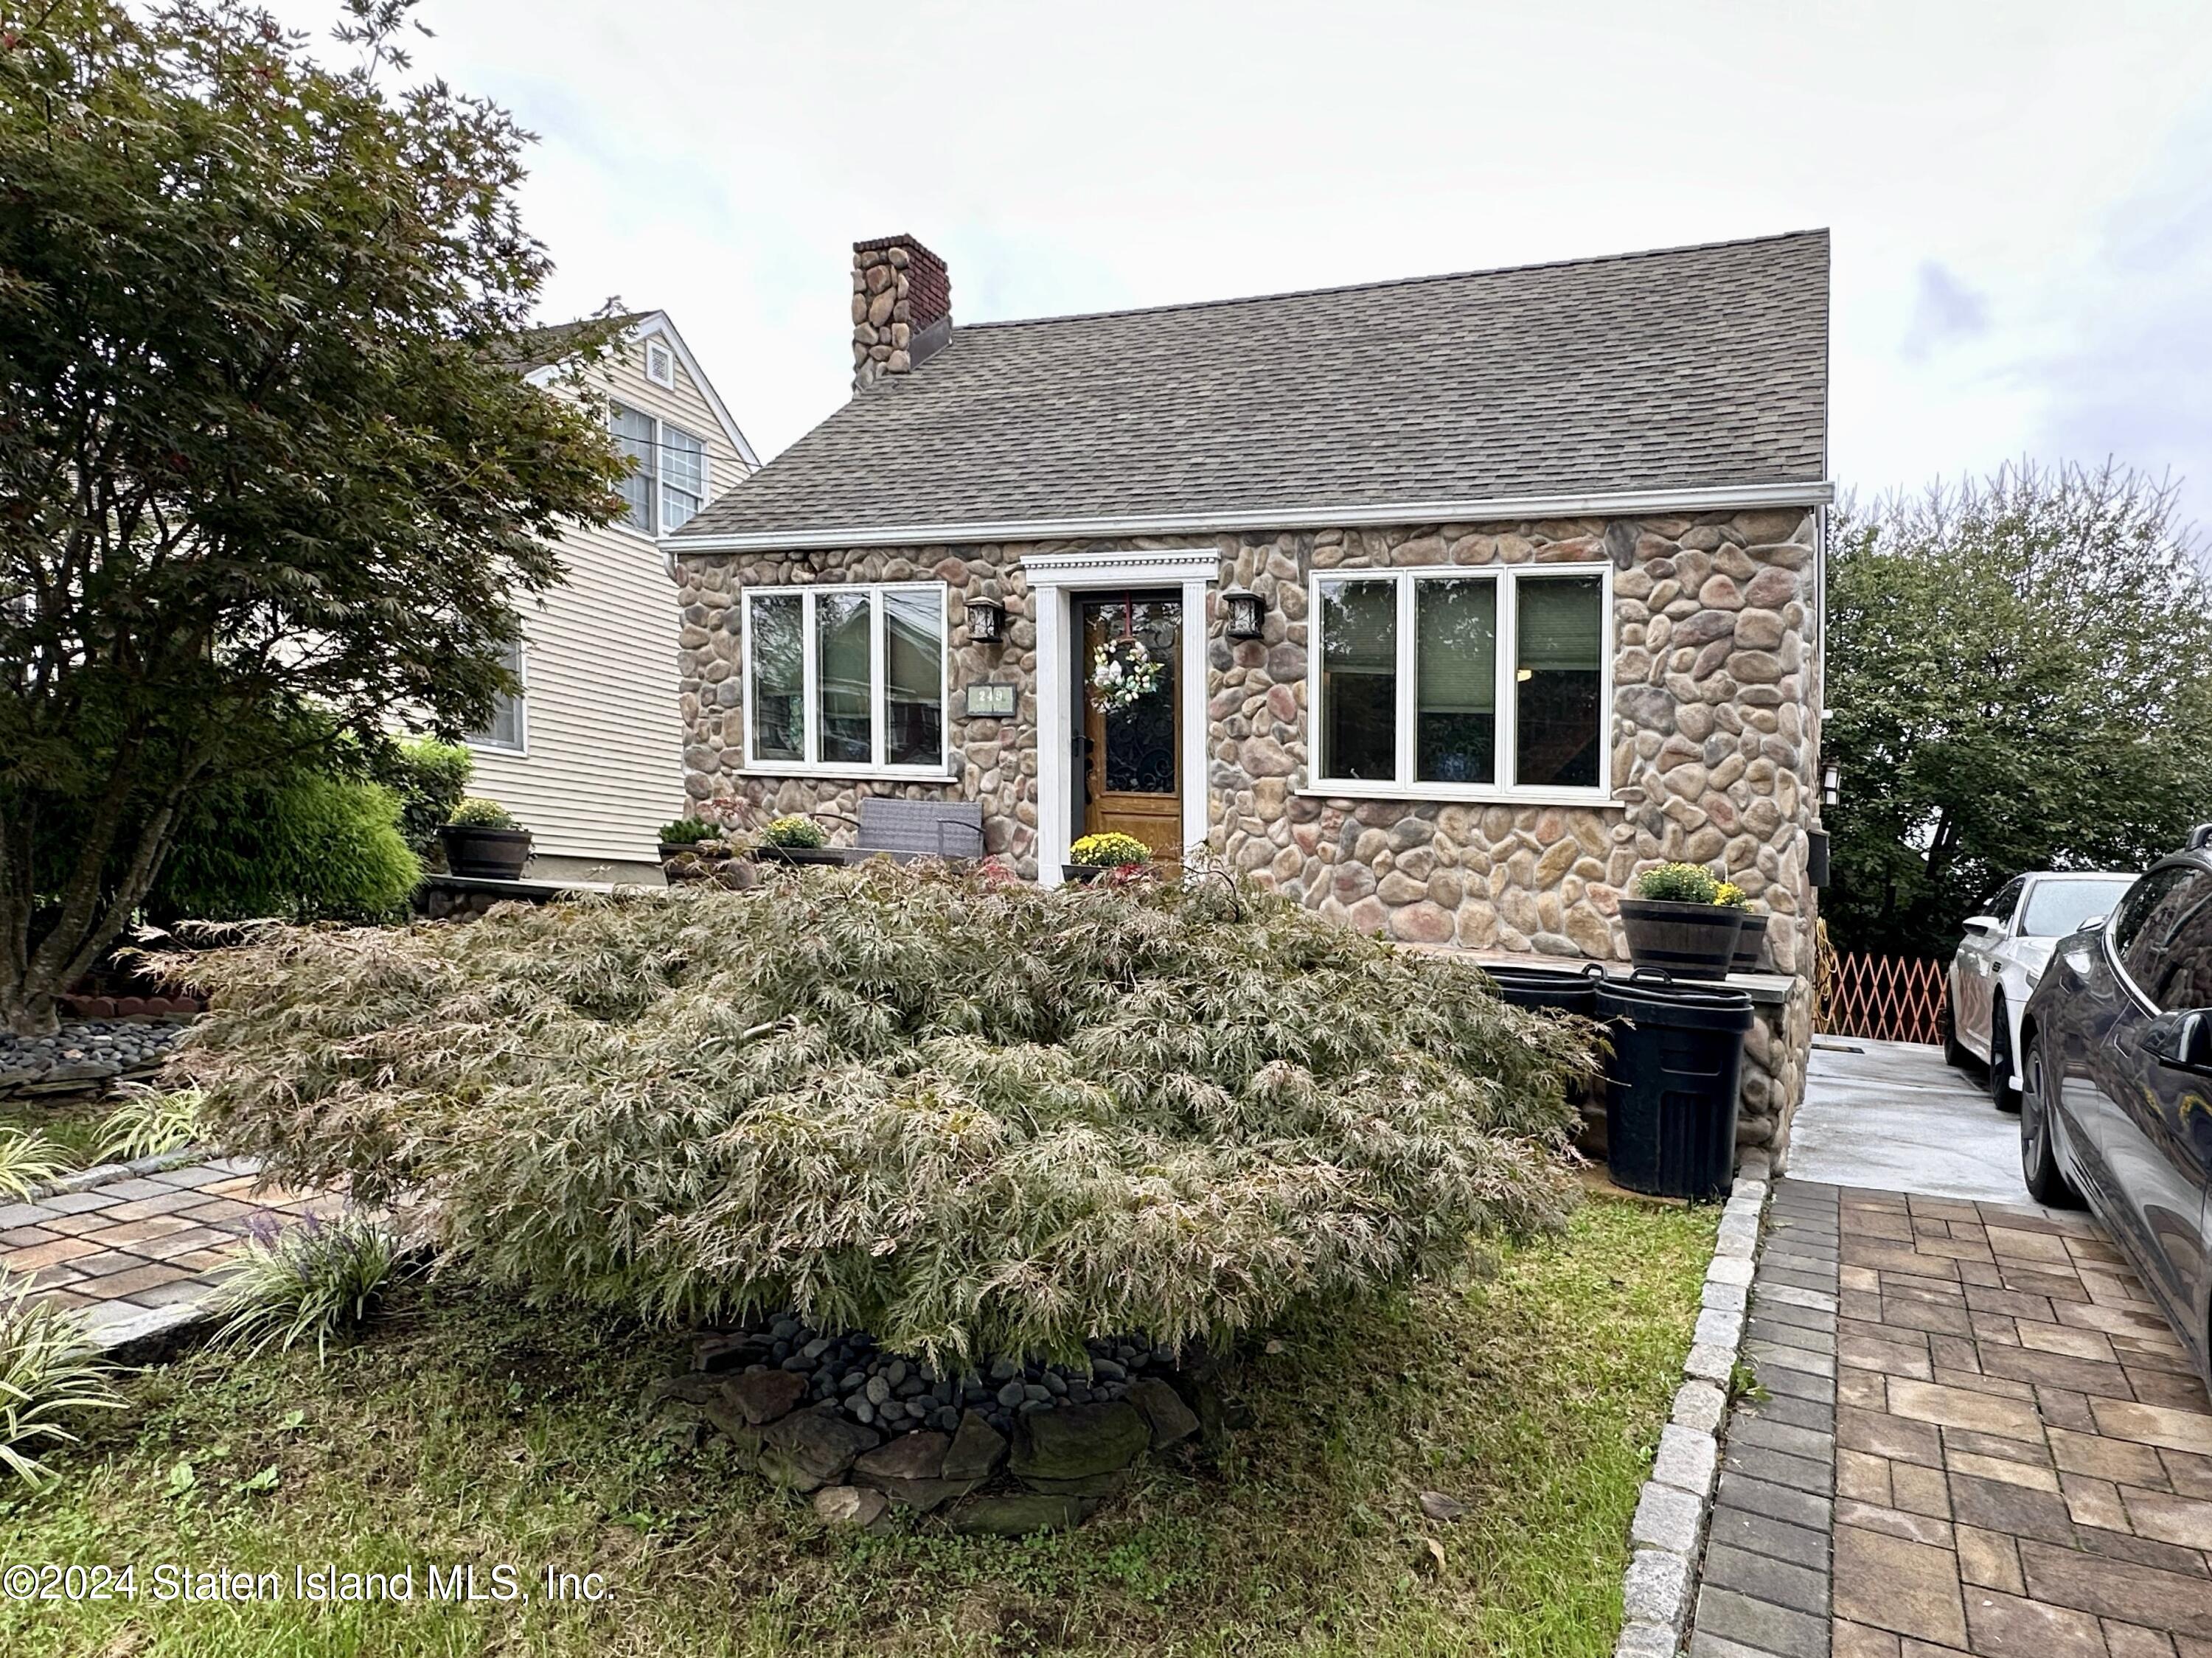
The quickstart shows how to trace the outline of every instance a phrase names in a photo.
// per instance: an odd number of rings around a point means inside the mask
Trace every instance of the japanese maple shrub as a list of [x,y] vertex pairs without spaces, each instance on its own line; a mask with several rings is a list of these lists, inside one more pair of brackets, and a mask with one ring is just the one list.
[[1122,889],[1060,888],[883,864],[776,872],[751,894],[688,890],[499,910],[469,926],[278,931],[201,963],[216,1009],[181,1053],[217,1139],[289,1186],[348,1184],[357,1203],[423,1199],[447,1266],[540,1299],[616,1303],[651,1316],[720,1320],[792,1306],[820,1328],[863,1327],[892,1345],[947,1358],[1077,1351],[1087,1334],[1140,1329],[1169,1344],[1267,1323],[1299,1299],[1355,1295],[1464,1265],[1474,1241],[1549,1229],[1568,1208],[1566,1084],[1584,1061],[1582,1030],[1505,1005],[1472,966],[1375,942],[1223,877]]

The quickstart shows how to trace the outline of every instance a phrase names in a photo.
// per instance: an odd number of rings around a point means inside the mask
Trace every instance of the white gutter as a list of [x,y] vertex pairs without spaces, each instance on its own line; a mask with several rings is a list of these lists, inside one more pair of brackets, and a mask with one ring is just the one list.
[[678,534],[662,542],[672,555],[747,551],[794,551],[849,547],[981,543],[1164,534],[1201,535],[1264,530],[1315,529],[1735,510],[1826,505],[1834,498],[1831,483],[1810,482],[1547,496],[1521,496],[1216,512],[910,524],[870,524],[823,530]]

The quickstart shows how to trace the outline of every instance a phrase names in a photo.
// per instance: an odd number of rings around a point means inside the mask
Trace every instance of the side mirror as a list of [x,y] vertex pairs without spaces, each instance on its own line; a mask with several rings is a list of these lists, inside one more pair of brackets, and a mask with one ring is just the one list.
[[2212,1010],[2200,1009],[2162,1015],[2151,1021],[2146,1029],[2143,1044],[2146,1051],[2165,1068],[2204,1076],[2212,1076]]
[[1967,933],[1984,937],[1992,936],[2002,931],[2003,924],[1999,918],[1985,914],[1968,917],[1963,924]]

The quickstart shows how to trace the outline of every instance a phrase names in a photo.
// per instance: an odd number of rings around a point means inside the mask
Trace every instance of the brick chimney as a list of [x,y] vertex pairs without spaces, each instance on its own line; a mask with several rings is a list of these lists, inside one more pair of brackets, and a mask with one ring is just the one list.
[[885,376],[908,374],[949,342],[951,331],[949,276],[944,261],[910,235],[900,234],[854,244],[852,290],[854,386],[857,392]]

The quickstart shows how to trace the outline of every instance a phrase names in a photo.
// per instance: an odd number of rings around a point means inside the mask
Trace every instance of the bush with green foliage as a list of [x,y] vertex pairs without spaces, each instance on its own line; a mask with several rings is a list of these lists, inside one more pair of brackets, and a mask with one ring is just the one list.
[[1693,864],[1676,862],[1662,865],[1637,875],[1634,884],[1635,896],[1646,901],[1710,904],[1719,903],[1722,884],[1709,870]]
[[98,1156],[102,1162],[127,1161],[177,1151],[197,1144],[202,1139],[199,1093],[192,1090],[169,1090],[140,1084],[125,1085],[120,1102],[101,1125],[102,1143]]
[[437,829],[447,821],[465,794],[473,772],[473,754],[465,746],[423,737],[395,744],[390,757],[377,766],[377,779],[392,789],[400,804],[399,829],[410,848],[420,857],[430,857],[438,847]]
[[67,1155],[43,1131],[0,1127],[0,1198],[21,1202],[27,1199],[37,1187],[63,1173],[68,1165]]
[[819,849],[829,845],[830,835],[818,823],[803,816],[791,815],[772,819],[762,830],[761,838],[765,844],[779,847],[799,849]]
[[718,1321],[792,1307],[823,1329],[865,1328],[896,1347],[942,1357],[1077,1351],[1086,1335],[1139,1328],[1167,1343],[1268,1324],[1294,1303],[1358,1294],[1465,1265],[1473,1241],[1555,1226],[1569,1206],[1567,1084],[1588,1066],[1587,1029],[1506,1005],[1477,968],[1436,954],[1396,950],[1231,879],[1057,889],[884,861],[774,874],[750,894],[690,888],[501,909],[467,927],[276,932],[201,961],[216,1009],[178,1050],[221,1142],[288,1186],[348,1186],[360,1203],[423,1199],[448,1266],[549,1303],[580,1298],[665,1318]]
[[447,821],[451,826],[457,827],[512,829],[519,827],[511,812],[502,805],[488,798],[470,796],[462,798],[453,808]]
[[1122,833],[1112,831],[1083,835],[1069,847],[1068,862],[1085,866],[1121,866],[1150,863],[1152,856],[1150,848],[1133,837]]
[[10,1283],[0,1275],[0,1463],[35,1490],[51,1484],[54,1474],[34,1454],[34,1448],[75,1442],[76,1437],[59,1424],[68,1414],[86,1410],[120,1408],[124,1402],[110,1385],[110,1370],[95,1357],[78,1319],[52,1303],[34,1296],[32,1279],[27,1276]]
[[687,817],[663,825],[657,835],[659,842],[668,845],[694,845],[705,841],[719,839],[721,832],[714,825],[696,817]]
[[271,778],[234,780],[197,798],[189,823],[177,839],[147,907],[157,918],[229,920],[275,917],[294,921],[383,920],[399,913],[422,876],[422,863],[401,834],[399,802],[391,790],[379,784],[301,767]]
[[331,1339],[365,1323],[374,1316],[390,1283],[406,1264],[407,1246],[394,1225],[380,1217],[349,1213],[333,1219],[307,1218],[276,1230],[257,1232],[224,1278],[218,1309],[228,1315],[216,1338],[258,1353],[273,1342],[285,1351],[312,1337],[320,1360]]

